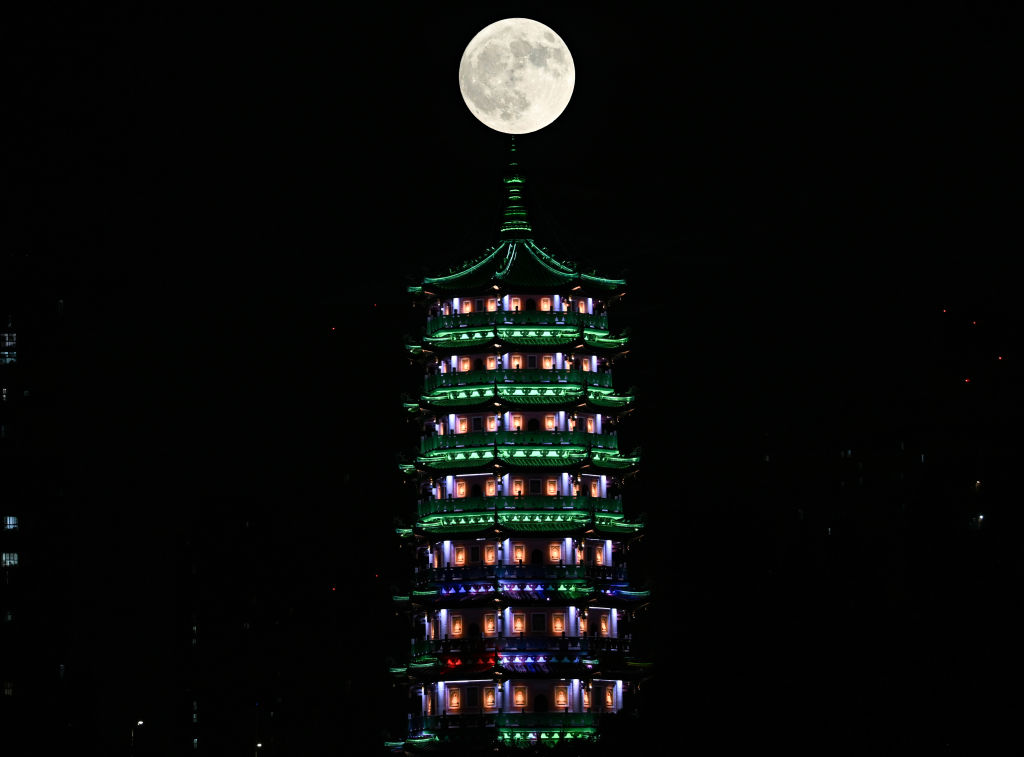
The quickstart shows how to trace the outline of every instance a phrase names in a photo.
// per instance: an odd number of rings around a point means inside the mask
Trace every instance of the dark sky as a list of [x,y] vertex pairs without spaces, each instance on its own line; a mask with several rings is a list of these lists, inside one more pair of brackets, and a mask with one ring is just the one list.
[[[683,453],[664,443],[667,416],[687,413],[686,451],[727,468],[729,450],[752,452],[765,436],[838,440],[869,425],[892,430],[917,420],[913,397],[932,379],[940,308],[987,315],[1013,334],[1020,183],[1013,173],[1019,135],[1011,116],[1019,99],[1019,27],[1010,13],[984,9],[684,8],[655,4],[529,3],[421,3],[324,8],[89,9],[33,11],[12,25],[8,72],[14,83],[4,157],[11,186],[5,247],[32,255],[57,276],[74,323],[84,445],[80,466],[118,518],[117,536],[139,528],[175,547],[160,526],[180,502],[288,491],[328,500],[344,473],[391,470],[403,383],[401,344],[411,322],[403,289],[411,277],[465,260],[495,241],[507,139],[474,120],[461,99],[456,73],[464,45],[485,25],[508,16],[527,16],[552,26],[573,53],[578,79],[569,107],[553,125],[520,139],[532,219],[540,243],[630,280],[633,294],[621,317],[638,335],[625,374],[639,386],[637,422],[622,433],[648,450],[650,491],[669,486]],[[143,540],[132,555],[159,573],[163,554]],[[339,432],[341,412],[373,425],[355,437]],[[143,496],[160,503],[140,517],[137,504]]]

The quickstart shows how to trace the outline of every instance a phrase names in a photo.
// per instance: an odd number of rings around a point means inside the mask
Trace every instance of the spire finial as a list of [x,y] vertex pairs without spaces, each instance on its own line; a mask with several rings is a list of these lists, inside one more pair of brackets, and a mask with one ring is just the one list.
[[515,139],[514,134],[510,141],[509,161],[505,176],[503,180],[507,194],[503,218],[500,230],[502,238],[519,238],[531,236],[532,230],[527,217],[526,207],[523,203],[523,193],[524,179],[519,170]]

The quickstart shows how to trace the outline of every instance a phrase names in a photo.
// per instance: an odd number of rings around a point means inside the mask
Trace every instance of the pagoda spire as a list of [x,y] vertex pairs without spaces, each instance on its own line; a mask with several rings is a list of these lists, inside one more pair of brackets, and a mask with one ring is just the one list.
[[513,135],[509,155],[509,162],[503,180],[506,190],[506,202],[500,229],[501,239],[526,238],[532,238],[532,232],[523,198],[523,192],[525,181],[519,166],[517,147]]

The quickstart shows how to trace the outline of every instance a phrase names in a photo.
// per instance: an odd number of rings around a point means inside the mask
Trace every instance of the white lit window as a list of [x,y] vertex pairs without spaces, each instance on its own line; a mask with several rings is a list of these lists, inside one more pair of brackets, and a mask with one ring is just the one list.
[[18,516],[5,516],[4,522],[4,526],[5,530],[14,530],[18,528]]
[[14,552],[2,552],[2,563],[3,567],[13,567],[18,565],[18,553]]
[[194,750],[198,750],[198,738],[193,738],[192,743],[192,745]]

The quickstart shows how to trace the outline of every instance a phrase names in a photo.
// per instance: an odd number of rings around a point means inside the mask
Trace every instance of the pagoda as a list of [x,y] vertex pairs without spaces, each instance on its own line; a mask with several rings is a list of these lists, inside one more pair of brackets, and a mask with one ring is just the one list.
[[635,590],[627,579],[626,557],[630,544],[641,536],[643,525],[626,516],[620,494],[624,480],[637,469],[638,456],[620,451],[616,427],[633,406],[633,396],[614,389],[612,364],[626,352],[628,337],[609,330],[608,308],[624,295],[625,281],[600,276],[559,259],[535,242],[523,199],[524,181],[513,145],[504,183],[506,198],[498,242],[478,258],[409,288],[428,315],[421,340],[407,347],[425,370],[423,389],[407,407],[422,433],[419,452],[401,466],[418,489],[418,514],[410,528],[398,529],[415,552],[415,567],[407,592],[394,598],[409,611],[413,638],[407,662],[391,671],[411,692],[409,732],[405,741],[390,743],[395,752],[493,748],[597,743],[607,719],[622,710],[645,664],[631,657],[630,618],[648,602],[648,592]]

